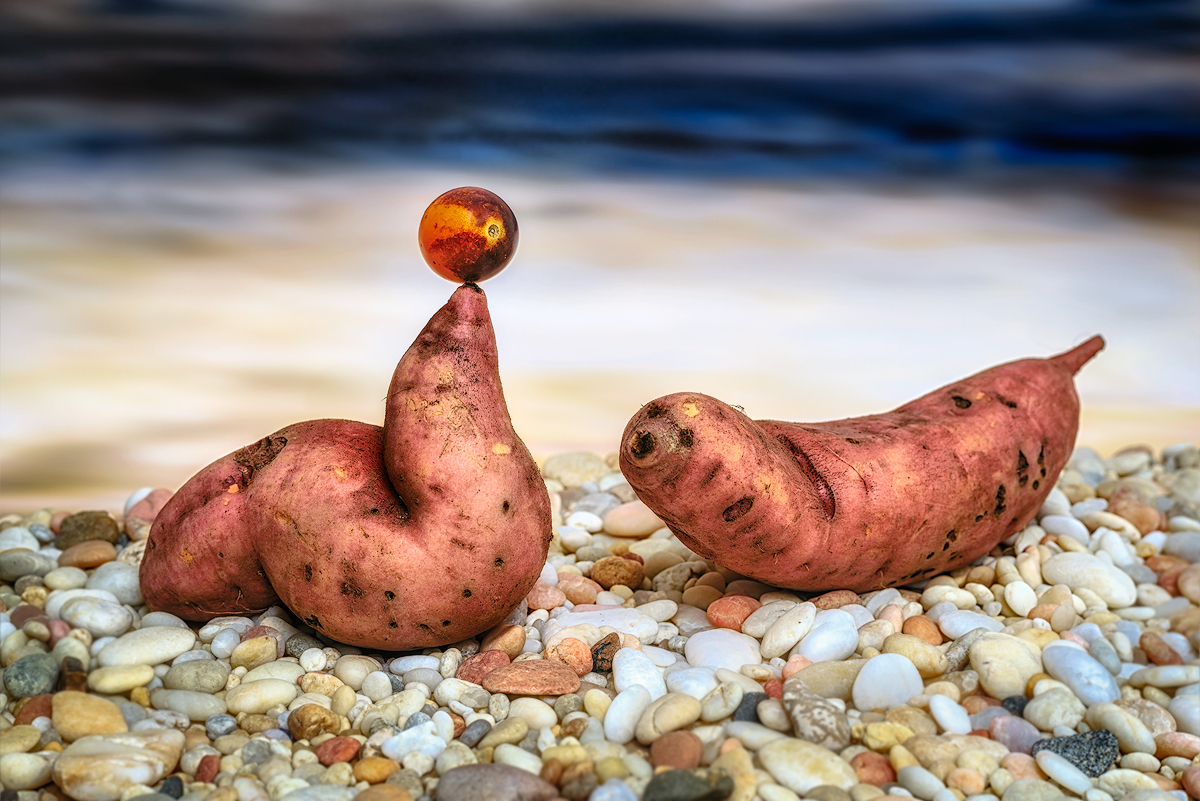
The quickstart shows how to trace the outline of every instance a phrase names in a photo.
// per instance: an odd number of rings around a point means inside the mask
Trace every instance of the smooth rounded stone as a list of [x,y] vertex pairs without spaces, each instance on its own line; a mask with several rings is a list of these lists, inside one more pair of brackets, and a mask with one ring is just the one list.
[[226,705],[224,700],[208,693],[185,690],[159,689],[150,691],[151,704],[157,709],[168,709],[186,715],[192,722],[202,722],[214,715],[226,713]]
[[880,650],[885,654],[894,654],[904,657],[915,667],[922,678],[932,678],[943,675],[948,669],[948,662],[942,651],[919,637],[909,634],[899,633],[888,636],[884,641]]
[[48,653],[35,653],[21,657],[3,670],[3,683],[6,694],[13,699],[28,698],[53,692],[58,679],[60,670],[58,662]]
[[94,598],[76,598],[62,606],[60,612],[61,619],[73,627],[85,629],[96,638],[108,636],[118,636],[126,632],[133,623],[133,614],[123,606],[117,603]]
[[1034,646],[1014,636],[992,632],[985,632],[974,639],[968,650],[971,669],[978,673],[980,686],[992,697],[1001,699],[1016,695],[1024,695],[1027,683],[1031,677],[1042,671],[1041,659]]
[[1004,586],[1004,600],[1016,615],[1020,617],[1026,617],[1031,610],[1037,605],[1037,595],[1031,586],[1023,580],[1017,580]]
[[155,678],[155,672],[153,667],[148,665],[124,665],[118,666],[98,668],[90,672],[88,676],[88,686],[92,691],[105,695],[122,695],[137,687],[145,686]]
[[740,632],[727,629],[712,629],[691,634],[685,646],[684,654],[689,664],[695,667],[723,668],[736,672],[745,664],[757,665],[762,662],[758,641]]
[[1057,536],[1068,536],[1085,545],[1089,544],[1090,532],[1085,524],[1071,514],[1063,515],[1048,515],[1038,520],[1038,524],[1048,533]]
[[0,551],[19,548],[37,552],[41,545],[37,538],[26,528],[19,526],[13,526],[0,531]]
[[784,737],[768,743],[758,750],[759,761],[777,783],[802,796],[815,787],[822,785],[830,785],[847,791],[858,782],[854,769],[836,754],[806,741]]
[[242,683],[227,692],[225,698],[229,713],[234,714],[242,712],[249,714],[261,714],[275,706],[287,706],[298,696],[299,690],[298,685],[279,679],[262,679],[255,681]]
[[945,789],[945,784],[927,769],[918,765],[909,765],[897,769],[897,782],[915,797],[927,801],[931,801],[937,793]]
[[765,692],[744,692],[742,699],[733,713],[732,718],[735,721],[748,721],[757,723],[761,722],[758,717],[757,712],[757,707],[759,703],[769,697]]
[[1041,693],[1029,701],[1024,708],[1022,717],[1042,731],[1053,731],[1058,727],[1074,728],[1082,721],[1087,708],[1070,690],[1063,687],[1055,687]]
[[938,627],[947,638],[956,639],[979,627],[994,632],[999,632],[1005,626],[1002,622],[983,614],[970,611],[955,609],[941,614],[937,621]]
[[44,584],[48,589],[61,591],[84,588],[88,580],[88,572],[76,567],[60,567],[51,571],[44,576]]
[[702,708],[701,713],[702,720],[710,723],[722,720],[732,715],[741,703],[746,691],[740,683],[730,682],[721,682],[717,687],[701,699]]
[[85,587],[80,589],[53,591],[46,599],[44,610],[46,615],[55,619],[61,618],[61,610],[67,603],[80,598],[91,598],[120,604],[115,595],[106,590],[96,589],[89,589]]
[[715,671],[708,668],[684,668],[671,671],[666,677],[666,687],[668,691],[687,694],[701,701],[718,687],[719,683],[715,676]]
[[636,685],[642,686],[649,693],[651,701],[655,701],[667,693],[667,687],[660,670],[649,657],[640,651],[629,648],[623,648],[618,650],[612,661],[612,669],[614,686],[619,692]]
[[1116,651],[1108,640],[1101,636],[1094,639],[1089,643],[1088,650],[1089,655],[1099,663],[1114,676],[1118,675],[1121,670],[1121,661]]
[[679,606],[676,602],[665,599],[659,599],[641,605],[636,608],[638,612],[660,623],[669,622],[678,612]]
[[700,701],[688,695],[676,693],[668,693],[650,703],[642,713],[635,728],[635,734],[639,742],[646,746],[665,734],[686,727],[698,720],[701,713],[701,705]]
[[1122,752],[1154,754],[1156,750],[1155,739],[1149,730],[1136,716],[1112,703],[1099,703],[1089,707],[1084,719],[1092,729],[1106,729],[1112,732],[1117,738]]
[[32,550],[15,549],[0,552],[0,581],[13,582],[22,577],[29,575],[44,576],[58,567],[57,560],[39,552]]
[[139,572],[136,566],[122,562],[112,561],[101,565],[95,569],[87,579],[86,588],[107,591],[113,594],[120,604],[139,605],[143,602],[139,580]]
[[291,635],[285,642],[285,654],[291,656],[299,658],[304,652],[314,648],[319,649],[323,648],[323,644],[314,637],[301,633]]
[[1178,726],[1178,730],[1188,734],[1200,736],[1200,695],[1194,694],[1177,694],[1169,703],[1167,710],[1174,718]]
[[[1200,562],[1200,532],[1194,531],[1176,530],[1167,538],[1162,550],[1167,555],[1180,557],[1193,564]],[[1172,526],[1176,526],[1176,518],[1171,519]],[[1187,518],[1180,518],[1180,524]]]
[[1003,793],[1001,801],[1059,801],[1065,797],[1060,788],[1050,782],[1035,778],[1021,778],[1011,783]]
[[493,748],[504,743],[515,744],[521,742],[531,730],[527,721],[522,718],[508,718],[496,724],[481,739],[478,745],[479,748]]
[[440,661],[437,657],[425,655],[410,655],[412,656],[397,657],[390,662],[388,668],[391,673],[398,675],[403,675],[410,671],[421,668],[437,671],[440,665]]
[[581,612],[577,606],[575,611],[565,613],[545,624],[542,631],[543,641],[548,642],[559,631],[568,627],[583,624],[590,624],[600,628],[608,626],[619,632],[630,634],[645,642],[650,642],[658,631],[658,621],[648,617],[635,609],[617,608],[597,609],[586,606]]
[[155,665],[170,661],[192,648],[197,639],[196,634],[189,629],[166,626],[147,627],[126,633],[104,646],[97,656],[98,664],[103,667],[126,664],[142,664]]
[[344,683],[357,692],[360,688],[365,677],[372,672],[380,669],[380,665],[374,658],[355,654],[342,655],[337,659],[331,672]]
[[861,711],[887,710],[907,703],[909,699],[923,691],[924,685],[920,675],[911,661],[901,655],[884,653],[869,659],[859,672],[854,682],[851,693],[854,706]]
[[210,739],[214,740],[219,737],[234,733],[238,727],[237,721],[233,716],[226,714],[216,714],[205,721],[205,730]]
[[1043,577],[1050,584],[1066,584],[1074,591],[1085,588],[1094,592],[1107,603],[1110,609],[1117,609],[1133,605],[1137,599],[1136,587],[1132,579],[1119,569],[1088,553],[1074,552],[1064,552],[1052,556],[1040,565]]
[[128,726],[120,709],[117,705],[99,696],[82,692],[66,690],[57,693],[53,696],[51,717],[54,727],[66,742],[72,742],[84,736],[120,733],[128,730]]
[[483,688],[489,692],[511,695],[560,695],[577,691],[581,682],[575,671],[561,662],[545,660],[530,660],[516,662],[496,668],[483,677]]
[[47,784],[52,779],[52,767],[57,754],[50,752],[38,753],[0,753],[0,774],[4,777],[3,786],[5,790],[18,791],[35,790]]
[[664,527],[664,523],[641,500],[635,500],[614,507],[603,513],[603,531],[613,536],[641,539]]
[[[767,659],[783,656],[811,635],[817,614],[816,606],[809,601],[798,604],[791,604],[766,631],[763,635],[760,649],[762,658]],[[817,641],[802,647],[801,652],[805,649],[820,653],[839,650],[836,643],[826,642],[831,639],[841,641],[847,639],[844,635],[835,635],[828,633],[817,638]],[[813,661],[823,661],[809,657]]]
[[1120,698],[1120,691],[1115,678],[1102,664],[1081,649],[1065,645],[1047,646],[1042,652],[1041,659],[1045,672],[1069,687],[1074,694],[1087,706],[1103,702],[1111,702]]
[[1150,686],[1162,689],[1176,688],[1200,682],[1200,665],[1171,665],[1140,668],[1128,677],[1128,683],[1132,686],[1138,688]]
[[992,719],[986,727],[992,739],[1008,748],[1009,752],[1028,754],[1033,744],[1039,741],[1042,737],[1041,733],[1036,726],[1023,718],[1013,715],[1002,715]]
[[55,761],[52,772],[55,784],[66,794],[77,801],[118,801],[126,788],[135,785],[153,786],[162,780],[178,764],[185,742],[184,733],[174,729],[158,729],[144,732],[107,734],[84,738],[67,746]]
[[443,774],[438,782],[435,797],[436,801],[551,801],[559,795],[557,788],[528,771],[502,764],[473,764],[456,767]]
[[766,603],[751,613],[743,623],[741,631],[749,636],[761,639],[775,622],[789,610],[796,606],[796,602],[790,601],[775,601]]
[[809,689],[800,678],[794,675],[782,684],[782,702],[791,720],[795,734],[800,739],[833,751],[840,751],[849,745],[851,736],[850,723],[845,713],[832,703]]
[[1086,775],[1095,778],[1106,772],[1119,757],[1119,744],[1115,735],[1111,732],[1101,729],[1063,737],[1057,737],[1040,740],[1031,747],[1030,752],[1035,757],[1041,750],[1048,750],[1063,758]]
[[509,712],[509,718],[517,718],[524,719],[531,728],[535,730],[544,727],[552,726],[558,723],[558,716],[550,705],[536,698],[524,697],[511,701]]
[[542,466],[542,476],[546,479],[556,480],[567,488],[578,487],[587,482],[597,482],[611,471],[601,457],[593,453],[580,451],[557,454],[548,458]]
[[949,697],[941,695],[931,695],[929,703],[930,714],[945,733],[966,735],[973,729],[970,717],[963,706]]
[[[294,662],[281,660],[266,663],[246,672],[241,678],[241,682],[255,681],[267,678],[279,679],[291,682],[297,682],[306,672],[303,667]],[[184,664],[177,659],[173,666]],[[178,689],[191,689],[193,688],[182,687]]]
[[633,685],[619,692],[610,705],[605,715],[603,724],[605,737],[608,741],[619,744],[624,744],[633,740],[641,716],[654,699],[646,688],[640,685]]
[[470,748],[474,748],[492,729],[492,724],[485,719],[477,719],[467,724],[459,738],[462,743]]
[[437,687],[443,679],[439,671],[436,669],[422,667],[409,670],[403,674],[403,680],[406,685],[414,683],[418,683],[423,684],[433,690]]
[[248,669],[252,669],[276,659],[278,648],[278,642],[276,638],[271,636],[258,636],[244,640],[237,645],[230,654],[230,664],[232,668],[244,667]]
[[1049,750],[1043,749],[1036,754],[1036,763],[1049,778],[1066,789],[1080,796],[1092,788],[1092,783],[1089,777],[1067,760]]

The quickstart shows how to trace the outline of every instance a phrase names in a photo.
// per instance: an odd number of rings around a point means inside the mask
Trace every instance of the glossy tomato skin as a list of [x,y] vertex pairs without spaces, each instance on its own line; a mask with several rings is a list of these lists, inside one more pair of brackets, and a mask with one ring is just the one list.
[[519,239],[516,219],[510,207],[494,193],[478,187],[460,187],[441,194],[426,210],[419,225],[418,240],[422,256],[433,271],[441,277],[457,282],[481,282],[497,274],[505,267],[515,251]]

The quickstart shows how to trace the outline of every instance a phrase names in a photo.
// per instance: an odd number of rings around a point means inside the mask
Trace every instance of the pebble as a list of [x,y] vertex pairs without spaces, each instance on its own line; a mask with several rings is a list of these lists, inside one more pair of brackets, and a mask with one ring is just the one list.
[[1119,744],[1115,734],[1105,730],[1096,730],[1068,736],[1039,740],[1031,749],[1031,754],[1035,756],[1042,750],[1048,750],[1064,759],[1087,776],[1095,778],[1106,772],[1119,756]]
[[688,663],[694,667],[724,668],[736,672],[745,664],[760,664],[762,660],[758,641],[740,632],[727,629],[711,629],[692,634],[686,643],[684,653]]
[[775,781],[798,795],[803,795],[814,788],[823,785],[831,785],[843,790],[848,790],[857,783],[857,777],[852,767],[838,755],[806,741],[784,737],[780,737],[760,747],[757,755],[762,765]]
[[456,767],[440,778],[436,793],[436,801],[550,801],[558,796],[557,789],[534,774],[514,767],[501,764],[475,764]]
[[603,724],[605,738],[611,742],[622,744],[628,743],[634,738],[638,722],[646,709],[653,700],[649,691],[641,685],[633,685],[619,692],[606,711]]
[[97,656],[100,666],[109,666],[135,664],[157,665],[171,660],[192,648],[197,639],[196,634],[188,628],[165,627],[151,627],[128,632],[104,646]]
[[640,686],[648,692],[651,701],[656,701],[667,693],[667,687],[660,670],[647,655],[640,651],[630,648],[620,648],[612,659],[613,684],[616,690],[622,692],[629,687]]
[[1062,682],[1086,705],[1114,701],[1120,698],[1120,691],[1115,678],[1101,663],[1082,650],[1071,646],[1053,646],[1043,649],[1042,654],[1043,667],[1048,674]]
[[885,711],[905,703],[923,690],[923,682],[916,668],[910,660],[898,654],[885,653],[868,660],[859,672],[852,687],[851,696],[856,708],[863,711],[878,710]]
[[575,671],[561,662],[542,660],[531,660],[512,663],[492,670],[483,679],[483,686],[488,692],[515,695],[560,695],[577,691],[581,682]]
[[121,798],[125,790],[134,785],[153,786],[163,779],[178,764],[185,742],[184,733],[174,729],[156,729],[151,731],[100,735],[84,738],[67,746],[54,762],[52,773],[54,783],[71,798],[87,801],[115,801]]
[[840,751],[849,745],[851,734],[849,721],[844,712],[828,700],[809,689],[800,678],[793,677],[785,681],[782,688],[782,702],[792,722],[796,737],[832,751]]

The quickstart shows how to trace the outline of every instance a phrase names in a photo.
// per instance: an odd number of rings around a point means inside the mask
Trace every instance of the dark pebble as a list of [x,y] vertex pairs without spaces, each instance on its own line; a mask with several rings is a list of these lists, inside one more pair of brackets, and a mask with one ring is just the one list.
[[79,658],[65,656],[60,664],[60,672],[56,686],[59,691],[68,690],[87,693],[87,672]]
[[732,717],[733,721],[747,721],[756,723],[760,722],[757,712],[757,707],[760,702],[769,698],[768,694],[759,692],[745,693],[741,701],[735,710]]
[[531,730],[526,736],[517,746],[536,756],[541,755],[537,743],[538,732]]
[[19,629],[23,627],[26,622],[33,621],[38,621],[48,625],[50,619],[43,610],[30,604],[22,603],[12,610],[9,615],[10,621],[15,628]]
[[159,789],[159,792],[174,799],[180,798],[183,794],[183,782],[181,777],[175,775],[166,778]]
[[243,762],[247,764],[262,764],[265,760],[271,756],[272,752],[270,741],[264,738],[252,738],[242,746],[241,753]]
[[431,720],[431,716],[422,710],[411,715],[404,723],[402,729],[407,730]]
[[289,656],[298,657],[305,651],[311,648],[323,648],[323,644],[315,638],[305,634],[299,633],[289,637],[285,644],[285,654]]
[[27,698],[53,692],[59,675],[59,666],[54,657],[46,653],[37,653],[22,657],[5,669],[3,675],[4,688],[10,698]]
[[55,546],[62,550],[85,541],[100,540],[115,544],[117,543],[121,532],[114,518],[104,511],[84,511],[69,516],[63,520]]
[[680,770],[669,770],[656,774],[647,785],[643,797],[643,801],[721,801],[729,797],[735,788],[732,777],[724,769],[716,769]]
[[395,674],[388,673],[388,677],[390,682],[393,693],[395,693],[403,691],[405,685],[402,677]]
[[593,672],[600,673],[610,673],[612,668],[612,661],[620,647],[620,640],[617,633],[609,633],[592,647]]
[[1002,700],[1001,706],[1012,714],[1018,716],[1023,716],[1023,712],[1028,700],[1024,695],[1011,695]]
[[473,749],[483,737],[490,731],[492,727],[487,720],[479,719],[474,721],[465,728],[459,739],[465,745]]
[[19,797],[19,793],[15,790],[4,789],[0,791],[0,801],[18,801]]
[[437,707],[427,702],[420,711],[426,715],[431,719],[433,715],[437,712]]
[[456,767],[446,772],[439,780],[436,790],[435,801],[550,801],[558,796],[558,791],[554,786],[525,770],[502,764],[474,764]]
[[1032,757],[1042,750],[1048,750],[1064,758],[1091,778],[1098,777],[1108,770],[1119,755],[1119,745],[1116,735],[1104,728],[1070,736],[1042,739],[1032,745],[1030,752]]

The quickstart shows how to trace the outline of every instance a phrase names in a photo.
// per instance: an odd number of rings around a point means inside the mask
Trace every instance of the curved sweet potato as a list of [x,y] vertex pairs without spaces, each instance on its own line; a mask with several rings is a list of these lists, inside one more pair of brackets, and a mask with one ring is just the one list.
[[939,389],[889,413],[816,424],[754,421],[719,400],[696,393],[672,394],[646,404],[625,427],[620,454],[620,468],[638,495],[691,550],[739,573],[778,586],[815,591],[839,588],[866,590],[922,579],[973,561],[1030,522],[1073,450],[1080,409],[1072,375],[1105,344],[1098,335],[1071,351],[1049,359],[1027,359],[998,366]]
[[194,620],[259,611],[280,600],[305,622],[337,641],[386,650],[431,646],[463,639],[497,624],[530,590],[543,566],[551,534],[549,499],[536,464],[512,428],[499,379],[495,338],[483,290],[468,283],[433,317],[398,364],[392,380],[383,427],[345,420],[320,420],[294,424],[205,468],[176,493],[154,521],[141,570],[142,591],[148,606]]

